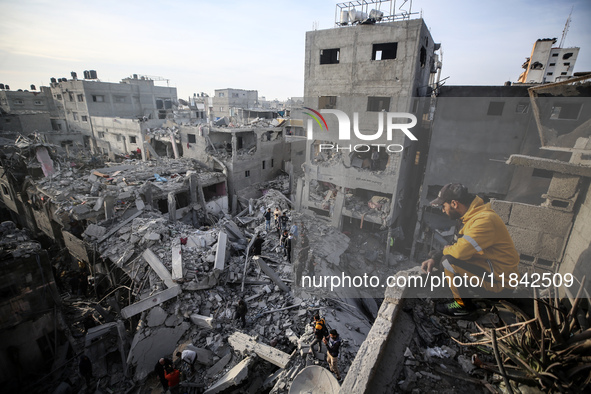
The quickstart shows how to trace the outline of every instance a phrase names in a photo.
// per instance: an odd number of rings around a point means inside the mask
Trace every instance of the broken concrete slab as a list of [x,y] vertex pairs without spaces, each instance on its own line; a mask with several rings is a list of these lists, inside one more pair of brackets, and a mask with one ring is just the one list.
[[151,249],[147,248],[142,255],[144,258],[156,273],[169,288],[176,286],[172,279],[171,273],[168,270],[154,253]]
[[226,254],[227,236],[225,232],[221,231],[218,237],[218,241],[216,249],[216,254],[215,259],[214,270],[223,271],[225,263],[226,258]]
[[223,370],[225,366],[229,363],[232,357],[232,353],[228,353],[223,357],[215,364],[210,368],[207,371],[206,375],[209,376],[213,376],[217,374]]
[[258,263],[259,266],[267,276],[268,276],[278,285],[280,289],[288,293],[291,292],[289,288],[274,271],[273,269],[268,266],[264,260],[259,256],[255,256],[258,257],[253,259]]
[[214,327],[214,319],[210,317],[197,314],[192,314],[190,318],[193,323],[201,327],[208,329],[213,329]]
[[248,372],[249,366],[253,363],[254,359],[248,356],[229,371],[219,380],[212,386],[205,391],[204,394],[215,394],[223,391],[228,388],[236,385],[240,383],[248,377]]
[[254,352],[263,359],[281,368],[285,368],[290,359],[290,355],[272,347],[261,343],[256,342],[255,338],[239,332],[234,332],[228,339],[229,344],[238,352]]
[[183,278],[183,270],[182,253],[180,241],[176,238],[172,245],[172,274],[171,276],[173,281],[178,280]]
[[128,318],[151,308],[171,299],[175,297],[181,293],[181,289],[178,285],[157,293],[156,293],[149,297],[126,307],[121,310],[121,316],[124,318]]
[[224,224],[224,227],[228,232],[230,236],[231,241],[235,242],[240,240],[244,240],[246,238],[236,224],[232,221],[229,221]]
[[153,308],[152,308],[148,314],[147,319],[146,317],[147,325],[150,327],[154,327],[159,326],[164,323],[168,316],[168,314],[161,307],[157,306]]

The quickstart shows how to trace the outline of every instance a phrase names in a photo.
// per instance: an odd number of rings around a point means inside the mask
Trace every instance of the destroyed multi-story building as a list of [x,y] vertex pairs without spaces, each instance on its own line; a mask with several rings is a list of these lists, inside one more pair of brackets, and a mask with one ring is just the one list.
[[[306,33],[305,88],[304,106],[322,112],[326,123],[318,126],[308,117],[306,160],[302,181],[298,185],[296,205],[331,218],[335,227],[345,229],[351,226],[357,228],[409,226],[419,183],[414,181],[421,175],[424,158],[420,153],[428,145],[429,133],[428,118],[423,119],[434,82],[441,64],[436,51],[441,47],[433,39],[423,19],[410,19],[411,14],[390,15],[366,18],[369,10],[363,14],[366,22],[357,21],[360,11],[344,9],[339,16],[336,28],[312,31]],[[344,112],[357,131],[346,140],[337,136],[341,120],[322,110],[338,110]],[[403,118],[410,113],[419,123],[411,130],[417,141],[413,140],[399,128],[384,132],[386,122],[408,124],[413,118]],[[348,19],[342,15],[347,12],[351,15]],[[347,7],[348,2],[338,6]]]
[[553,47],[557,40],[556,38],[545,38],[543,39],[538,39],[534,44],[530,57],[528,57],[522,66],[525,70],[519,77],[518,82],[523,83],[540,83],[559,82],[571,78],[573,75],[574,68],[580,48],[574,47],[562,48],[562,40],[558,47]]

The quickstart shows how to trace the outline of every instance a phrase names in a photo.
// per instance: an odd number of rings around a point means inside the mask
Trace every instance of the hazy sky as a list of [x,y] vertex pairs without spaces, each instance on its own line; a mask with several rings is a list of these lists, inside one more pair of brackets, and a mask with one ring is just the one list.
[[[162,1],[103,0],[96,2],[61,0],[0,0],[0,83],[9,84],[12,90],[29,88],[31,84],[47,86],[51,77],[70,77],[70,71],[76,71],[81,79],[84,70],[95,69],[101,81],[116,82],[135,73],[166,78],[177,88],[179,98],[186,98],[194,93],[205,92],[211,94],[218,88],[256,89],[268,99],[303,96],[305,32],[314,28],[325,29],[334,27],[336,0],[269,1],[222,1],[176,0]],[[565,45],[582,47],[574,71],[591,71],[591,0],[504,0],[488,1],[448,0],[413,0],[412,11],[421,12],[435,41],[442,43],[443,55],[442,77],[449,77],[448,85],[500,85],[509,80],[516,81],[536,39],[556,37],[560,41],[565,22],[574,5],[572,21]]]

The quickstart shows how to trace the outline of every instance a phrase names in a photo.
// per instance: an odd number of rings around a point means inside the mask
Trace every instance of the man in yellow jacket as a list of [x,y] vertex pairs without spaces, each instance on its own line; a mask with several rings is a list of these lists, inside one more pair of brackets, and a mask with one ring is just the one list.
[[[476,309],[468,297],[474,293],[479,296],[498,297],[513,288],[507,287],[507,280],[503,289],[499,274],[504,273],[506,278],[513,273],[518,273],[519,255],[503,221],[492,209],[489,203],[485,204],[481,198],[470,194],[464,185],[457,183],[444,185],[437,198],[430,205],[440,206],[451,220],[461,219],[463,226],[459,233],[459,238],[455,244],[446,246],[442,252],[431,254],[429,259],[423,262],[421,268],[426,272],[431,273],[434,268],[443,268],[446,277],[454,297],[455,301],[447,304],[437,305],[436,309],[439,313],[452,317],[463,317],[472,313]],[[471,285],[476,282],[456,281],[452,280],[457,276],[469,278],[477,275],[478,279],[485,278],[481,283],[481,287],[475,288]],[[462,283],[462,287],[453,284]]]

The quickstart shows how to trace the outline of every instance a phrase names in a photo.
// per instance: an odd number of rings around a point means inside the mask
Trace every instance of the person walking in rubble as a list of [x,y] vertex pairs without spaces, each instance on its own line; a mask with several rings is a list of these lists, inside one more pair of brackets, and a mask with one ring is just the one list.
[[265,225],[266,231],[270,231],[271,229],[271,216],[272,218],[271,208],[268,208],[266,212],[264,214],[265,221]]
[[310,345],[310,352],[314,353],[314,345],[318,343],[318,352],[321,352],[321,344],[324,339],[328,334],[328,328],[327,330],[325,319],[320,317],[320,316],[317,312],[314,316],[314,321],[311,323],[314,328],[314,333],[315,339]]
[[338,381],[342,380],[338,367],[338,359],[341,342],[342,342],[337,331],[333,328],[330,332],[329,336],[324,338],[323,341],[327,348],[327,361],[329,365],[330,370],[336,375]]
[[[470,298],[472,290],[479,296],[492,297],[496,298],[514,289],[508,287],[504,288],[499,275],[503,274],[507,277],[512,274],[518,274],[519,255],[508,231],[503,221],[492,209],[489,203],[485,204],[480,197],[470,194],[464,185],[457,183],[451,183],[444,186],[435,200],[431,201],[431,206],[440,206],[443,212],[452,220],[458,219],[462,221],[463,226],[459,233],[460,238],[454,244],[444,247],[442,252],[430,252],[430,258],[422,262],[421,269],[427,273],[431,273],[436,268],[443,268],[445,276],[449,279],[449,284],[454,298],[454,302],[436,305],[436,312],[450,317],[459,318],[471,315],[477,309]],[[483,281],[482,287],[473,288],[468,286],[473,276],[491,278]],[[456,288],[454,277],[468,278],[467,282]]]
[[245,301],[241,299],[238,303],[236,310],[236,315],[235,319],[240,319],[242,322],[242,328],[245,328],[246,324],[246,315],[248,311],[248,309],[247,305]]
[[194,364],[197,356],[196,352],[190,349],[186,349],[181,352],[176,352],[176,356],[181,359],[183,363],[185,363],[189,366],[191,373],[195,372]]

